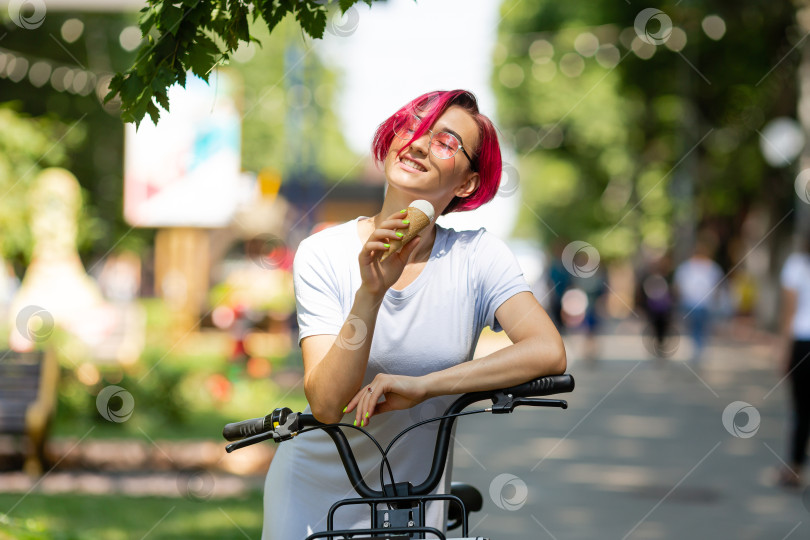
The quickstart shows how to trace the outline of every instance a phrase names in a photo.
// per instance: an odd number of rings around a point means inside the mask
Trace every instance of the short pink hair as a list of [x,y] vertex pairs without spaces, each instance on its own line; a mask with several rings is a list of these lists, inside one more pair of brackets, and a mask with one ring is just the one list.
[[472,159],[471,166],[479,173],[480,179],[479,188],[466,198],[454,197],[441,214],[473,210],[492,200],[498,191],[502,172],[502,158],[496,130],[491,121],[479,111],[476,97],[471,92],[463,90],[429,92],[418,97],[407,104],[378,126],[372,144],[372,154],[379,165],[385,161],[394,139],[394,123],[397,118],[406,113],[419,113],[423,120],[413,137],[400,151],[404,151],[410,143],[423,135],[450,106],[458,106],[468,112],[476,122],[479,128],[479,147],[475,153],[468,151]]

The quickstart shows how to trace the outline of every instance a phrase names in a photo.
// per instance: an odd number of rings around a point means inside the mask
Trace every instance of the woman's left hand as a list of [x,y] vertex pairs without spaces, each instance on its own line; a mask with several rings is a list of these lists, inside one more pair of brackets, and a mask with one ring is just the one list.
[[[355,425],[362,426],[367,426],[372,416],[385,412],[410,408],[424,401],[427,397],[427,390],[423,378],[398,375],[378,374],[371,383],[363,387],[352,399],[346,407],[346,413],[356,409],[355,420]],[[384,397],[385,401],[378,403],[380,397]]]

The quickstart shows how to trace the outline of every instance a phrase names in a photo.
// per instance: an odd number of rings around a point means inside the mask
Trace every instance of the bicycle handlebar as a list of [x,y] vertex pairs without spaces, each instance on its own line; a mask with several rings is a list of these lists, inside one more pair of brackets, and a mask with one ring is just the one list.
[[273,427],[269,420],[270,415],[266,416],[228,424],[223,428],[223,437],[229,441],[236,441],[271,430]]
[[573,392],[575,385],[574,379],[569,373],[564,375],[546,376],[512,387],[499,391],[507,394],[511,394],[518,397],[526,397],[545,396],[560,393],[564,393]]
[[[336,424],[322,424],[311,414],[295,413],[286,408],[276,410],[265,417],[228,424],[223,430],[223,435],[228,441],[244,439],[225,448],[229,452],[271,438],[278,442],[290,439],[307,427],[320,427],[332,438],[351,483],[361,497],[372,498],[395,495],[370,488],[364,481],[346,436]],[[569,374],[543,377],[505,389],[475,392],[463,394],[448,407],[444,415],[455,415],[473,403],[488,399],[493,400],[492,413],[510,413],[518,405],[528,405],[567,408],[567,403],[563,400],[529,399],[534,397],[545,396],[573,391],[575,385],[574,378]],[[408,495],[426,495],[433,491],[441,479],[449,449],[451,430],[456,416],[441,418],[437,435],[432,466],[427,478],[422,484],[407,487]]]

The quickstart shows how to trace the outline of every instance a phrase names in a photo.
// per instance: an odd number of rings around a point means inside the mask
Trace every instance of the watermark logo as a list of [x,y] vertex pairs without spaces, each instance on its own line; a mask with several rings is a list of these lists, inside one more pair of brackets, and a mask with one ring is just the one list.
[[646,43],[657,46],[665,43],[671,36],[673,26],[670,17],[660,10],[655,8],[647,8],[639,12],[634,21],[634,29],[639,38]]
[[246,243],[247,254],[250,259],[261,268],[269,270],[277,269],[283,265],[287,257],[288,251],[286,243],[281,239],[271,234],[262,234],[253,238]]
[[735,437],[742,438],[750,438],[756,435],[759,428],[761,419],[759,411],[750,404],[742,401],[736,401],[729,404],[725,409],[722,415],[722,421],[725,428],[729,433]]
[[796,193],[800,200],[807,204],[810,204],[810,169],[804,169],[797,176],[794,185]]
[[46,6],[44,0],[10,0],[8,7],[8,12],[11,19],[18,27],[25,29],[34,29],[38,28],[43,24],[46,13]]
[[122,423],[128,420],[132,415],[134,411],[135,404],[133,396],[126,390],[118,386],[112,385],[106,387],[100,391],[97,397],[96,402],[97,409],[100,415],[108,421],[116,423]]
[[34,305],[30,305],[22,309],[18,314],[16,318],[16,328],[20,335],[30,342],[37,343],[47,340],[53,332],[54,326],[54,317],[47,310],[42,307]]
[[518,191],[520,184],[520,177],[517,169],[512,165],[508,163],[503,163],[501,180],[497,194],[502,197],[511,197]]
[[362,347],[365,342],[368,333],[368,329],[363,320],[356,316],[351,315],[347,318],[346,323],[350,328],[349,335],[344,335],[347,333],[345,329],[341,329],[337,342],[338,347],[348,350],[356,350]]
[[489,492],[491,499],[495,505],[504,510],[513,511],[517,511],[525,505],[528,497],[528,487],[519,477],[507,473],[503,473],[494,478],[489,487]]
[[326,32],[339,37],[347,37],[351,35],[356,31],[359,24],[360,15],[357,9],[352,6],[342,14],[340,11],[335,12],[329,20],[326,27]]
[[203,469],[199,469],[186,473],[182,473],[178,476],[177,481],[178,490],[181,495],[195,502],[201,502],[209,500],[213,494],[215,483],[214,476],[208,471]]
[[566,270],[575,277],[588,278],[595,274],[600,264],[600,256],[597,250],[589,243],[582,241],[573,241],[565,247],[561,256],[562,263]]
[[437,404],[430,400],[428,400],[415,407],[410,408],[409,414],[413,423],[421,422],[433,418],[435,418],[442,415],[442,412]]

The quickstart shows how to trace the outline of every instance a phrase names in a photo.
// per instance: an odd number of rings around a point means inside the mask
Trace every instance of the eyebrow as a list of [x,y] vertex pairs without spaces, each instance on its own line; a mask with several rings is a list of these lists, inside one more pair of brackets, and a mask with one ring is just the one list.
[[447,132],[451,134],[457,138],[463,147],[463,141],[461,136],[456,132],[448,127],[440,128],[437,125],[437,129],[441,131]]
[[[458,133],[452,129],[448,127],[442,127],[436,126],[436,130],[447,132],[451,134],[457,138],[462,147],[464,145],[462,137]],[[418,115],[414,113],[414,116],[418,118],[421,122],[423,119],[423,117]]]

